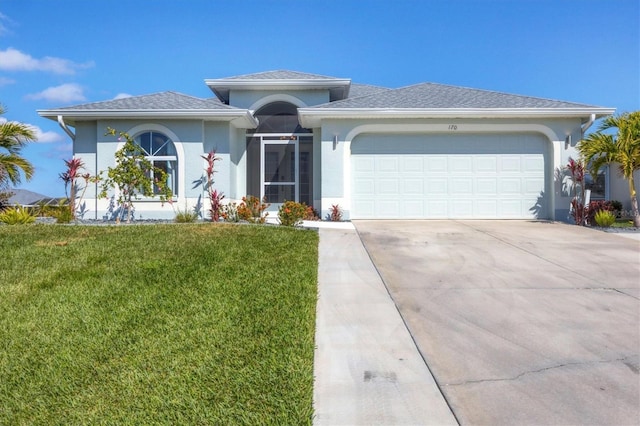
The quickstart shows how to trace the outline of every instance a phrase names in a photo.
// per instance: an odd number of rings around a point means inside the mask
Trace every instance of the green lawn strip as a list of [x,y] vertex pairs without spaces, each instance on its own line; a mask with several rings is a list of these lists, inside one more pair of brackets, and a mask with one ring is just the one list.
[[315,232],[277,227],[192,224],[180,225],[97,227],[65,226],[40,226],[0,227],[0,386],[0,424],[139,423],[250,423],[303,424],[311,422],[318,238]]

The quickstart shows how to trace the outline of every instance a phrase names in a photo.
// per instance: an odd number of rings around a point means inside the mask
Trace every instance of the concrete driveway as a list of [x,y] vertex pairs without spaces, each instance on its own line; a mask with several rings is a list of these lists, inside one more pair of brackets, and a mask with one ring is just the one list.
[[639,424],[640,418],[640,241],[585,228],[556,223],[517,221],[354,221],[357,230],[444,396],[461,424]]

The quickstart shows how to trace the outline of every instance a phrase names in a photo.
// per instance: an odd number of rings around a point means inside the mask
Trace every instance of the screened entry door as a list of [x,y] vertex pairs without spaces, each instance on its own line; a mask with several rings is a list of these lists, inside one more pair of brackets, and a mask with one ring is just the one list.
[[292,140],[270,140],[263,138],[261,146],[261,156],[263,159],[261,166],[261,179],[262,195],[271,206],[273,208],[277,208],[286,201],[294,201],[298,200],[299,188],[298,179],[296,178],[299,174],[299,164],[298,143],[297,138]]

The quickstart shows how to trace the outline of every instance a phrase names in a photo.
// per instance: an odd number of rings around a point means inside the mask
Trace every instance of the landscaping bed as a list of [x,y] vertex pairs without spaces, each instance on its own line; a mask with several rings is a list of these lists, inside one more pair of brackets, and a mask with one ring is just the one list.
[[0,226],[0,382],[0,424],[149,424],[310,424],[312,419],[313,359],[317,281],[317,233],[285,227],[239,226],[206,223],[200,224],[141,226]]

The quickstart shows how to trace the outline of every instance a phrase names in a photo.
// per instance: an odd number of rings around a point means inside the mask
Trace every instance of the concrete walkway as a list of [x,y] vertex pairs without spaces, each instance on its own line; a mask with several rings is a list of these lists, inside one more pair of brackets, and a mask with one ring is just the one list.
[[340,229],[319,228],[319,297],[317,311],[316,348],[314,366],[315,383],[314,394],[315,425],[395,425],[410,424],[458,425],[455,418],[442,395],[374,266],[353,226]]

